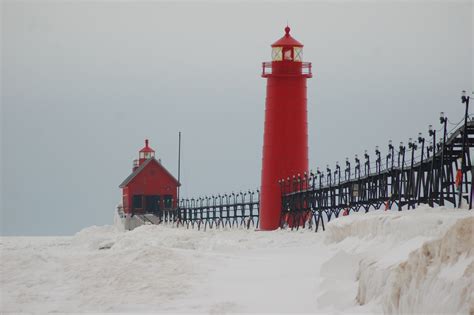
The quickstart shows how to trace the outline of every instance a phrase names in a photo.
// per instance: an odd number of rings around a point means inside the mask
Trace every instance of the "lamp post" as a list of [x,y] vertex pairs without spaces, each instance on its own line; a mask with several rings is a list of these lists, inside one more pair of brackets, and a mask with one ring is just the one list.
[[329,201],[332,205],[332,181],[331,168],[330,170],[329,165],[327,165],[326,168],[327,175],[326,180],[327,180],[328,192]]
[[429,125],[429,134],[432,138],[432,142],[431,146],[432,150],[432,161],[430,173],[430,183],[431,181],[430,187],[429,200],[429,204],[432,208],[434,206],[434,202],[433,200],[434,194],[437,190],[437,181],[435,184],[434,164],[436,152],[436,130],[434,130],[432,125]]
[[303,175],[304,181],[303,179],[303,184],[302,189],[307,190],[309,185],[308,184],[309,180],[308,173],[305,171]]
[[[392,166],[391,166],[389,174],[391,174],[393,171],[393,156],[390,152],[393,147],[390,139],[389,144],[389,153],[387,153],[386,158],[386,162],[385,166],[387,171],[389,168],[389,160],[391,157],[392,161]],[[390,194],[387,190],[386,194],[392,196],[393,194],[394,188],[393,181],[393,177],[391,177],[392,184],[389,186],[391,186],[391,190]],[[387,175],[386,179],[387,181],[387,186],[388,184],[388,180],[390,176]]]
[[331,169],[329,167],[329,165],[326,166],[327,175],[326,179],[328,184],[329,184],[329,186],[330,188],[332,184],[332,180]]
[[[302,182],[300,173],[298,173],[297,176],[297,191],[301,192],[302,188]],[[297,197],[297,210],[301,210],[302,203],[301,202],[302,195],[300,194],[298,194]]]
[[[462,98],[461,96],[462,104],[466,105],[465,109],[465,113],[464,122],[462,151],[461,170],[462,173],[460,177],[459,188],[459,193],[458,197],[459,201],[459,205],[457,206],[461,207],[462,190],[463,178],[466,166],[465,167],[466,161],[466,153],[467,131],[467,123],[469,106],[470,96],[466,96],[468,95],[464,89],[462,92]],[[472,200],[470,203],[470,207],[468,208],[471,208],[472,204]],[[471,195],[469,199],[473,199]]]
[[281,196],[283,199],[284,193],[284,179],[282,179],[278,180],[278,181],[280,188]]
[[351,165],[348,157],[346,157],[346,161],[345,178],[347,180],[345,181],[350,180]]
[[445,149],[447,133],[447,117],[445,117],[444,112],[440,112],[440,122],[443,126],[443,134],[441,150],[441,162],[440,169],[441,173],[440,176],[440,206],[444,206],[444,172],[444,161]]
[[312,185],[312,189],[313,193],[315,189],[316,176],[312,171],[311,169],[310,176],[312,177],[310,177],[312,182],[311,187]]
[[317,174],[319,177],[319,187],[321,190],[322,184],[322,174],[319,167],[317,167]]
[[355,164],[356,162],[355,170],[355,174],[360,181],[360,161],[357,154],[355,156]]
[[300,173],[298,173],[297,178],[298,185],[297,190],[298,191],[300,191],[301,193],[303,186],[303,180]]
[[418,143],[422,144],[421,145],[421,157],[420,159],[422,163],[424,159],[424,153],[425,139],[426,138],[422,137],[422,133],[420,132],[418,135]]
[[[340,166],[338,160],[336,163],[336,168],[335,175],[337,172],[338,176],[338,184],[340,184],[341,177]],[[335,178],[334,181],[336,180]]]
[[394,166],[394,148],[392,140],[389,140],[389,149],[391,156],[391,167],[393,170]]
[[423,171],[422,167],[424,159],[424,154],[425,138],[423,137],[421,131],[418,135],[418,143],[422,144],[421,145],[421,153],[420,164],[417,179],[417,192],[418,200],[417,204],[419,205],[420,204],[421,190],[420,192],[421,186],[421,176],[425,176],[420,174],[424,174]]
[[403,180],[402,179],[404,170],[405,156],[405,151],[406,147],[404,146],[403,142],[400,142],[399,149],[399,157],[398,155],[399,167],[400,165],[400,155],[401,157],[401,167],[400,172],[399,189],[398,193],[399,201],[398,206],[400,212],[402,209],[401,199],[402,197]]
[[410,177],[408,182],[410,183],[409,188],[409,201],[410,199],[409,208],[411,205],[412,199],[415,191],[414,183],[414,161],[415,157],[414,154],[417,149],[418,145],[417,147],[416,141],[415,143],[412,138],[409,138],[409,147],[411,150],[412,151],[411,160]]
[[365,171],[365,175],[368,176],[370,173],[370,158],[367,150],[365,150],[364,154],[365,160],[366,158],[365,164],[365,168],[364,166]]
[[429,134],[432,138],[433,150],[433,156],[435,153],[436,136],[436,130],[434,130],[432,125],[429,125]]
[[413,168],[414,160],[415,159],[414,154],[415,150],[417,150],[417,148],[418,148],[416,143],[414,142],[412,138],[409,138],[409,142],[408,145],[411,150],[412,150],[411,161],[411,168]]
[[381,152],[379,150],[379,146],[376,146],[375,149],[376,157],[377,155],[376,162],[376,171],[379,175],[381,171]]
[[402,157],[401,161],[401,165],[402,169],[404,167],[405,159],[405,153],[406,147],[405,147],[403,142],[400,142],[399,147],[399,156],[401,156]]
[[399,168],[403,168],[404,167],[405,157],[405,151],[406,147],[405,147],[403,142],[400,142],[399,147],[398,159],[397,163]]
[[[432,206],[430,203],[431,197],[430,198],[431,190],[430,192],[431,186],[430,181],[432,169],[432,166],[430,166],[430,171],[428,175],[427,181],[427,185],[425,184],[424,192],[424,196],[427,198],[428,202],[429,205]],[[428,161],[430,158],[430,152],[433,152],[434,148],[433,149],[432,139],[430,139],[428,144],[426,148],[426,157]],[[431,158],[433,159],[432,155]]]

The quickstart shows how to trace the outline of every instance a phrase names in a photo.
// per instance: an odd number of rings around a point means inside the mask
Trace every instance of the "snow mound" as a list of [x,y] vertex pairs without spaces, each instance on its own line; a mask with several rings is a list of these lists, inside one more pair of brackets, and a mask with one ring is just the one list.
[[93,226],[83,229],[74,235],[71,241],[71,245],[73,246],[91,249],[102,249],[114,243],[116,238],[120,235],[118,233],[120,230],[115,226],[108,225],[106,226]]
[[[473,254],[474,242],[473,234],[474,218],[461,219],[448,230],[441,238],[424,243],[422,247],[410,253],[408,260],[399,264],[392,270],[388,274],[386,287],[383,291],[382,300],[385,312],[392,313],[474,313],[474,258]],[[367,268],[361,276],[361,287],[370,285],[371,281],[370,268]],[[358,300],[362,301],[367,298],[358,293]]]
[[325,244],[334,245],[344,252],[348,252],[354,257],[358,257],[358,267],[356,272],[357,290],[356,301],[361,305],[381,305],[384,313],[474,313],[474,217],[468,211],[423,208],[413,211],[362,214],[334,221],[329,227],[325,239]]

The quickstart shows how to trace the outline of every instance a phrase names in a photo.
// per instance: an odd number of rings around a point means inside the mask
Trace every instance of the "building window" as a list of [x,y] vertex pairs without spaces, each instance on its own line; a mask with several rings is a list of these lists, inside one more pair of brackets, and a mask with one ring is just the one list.
[[133,198],[132,205],[133,203],[133,208],[135,209],[139,209],[143,208],[142,199],[142,195],[134,195]]

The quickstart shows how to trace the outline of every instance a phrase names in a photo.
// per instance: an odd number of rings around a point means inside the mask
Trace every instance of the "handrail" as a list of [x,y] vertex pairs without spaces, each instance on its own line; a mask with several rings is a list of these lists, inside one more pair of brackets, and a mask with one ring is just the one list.
[[289,77],[300,76],[308,78],[312,78],[312,66],[310,62],[281,61],[274,62],[262,62],[262,77],[268,77],[272,76],[277,77]]
[[[316,226],[316,232],[320,223],[324,229],[322,214],[326,214],[326,220],[330,221],[332,216],[337,217],[343,209],[346,216],[350,211],[358,212],[362,207],[367,213],[370,208],[378,209],[385,204],[385,210],[390,209],[395,204],[400,211],[406,205],[410,210],[421,203],[428,203],[431,207],[435,204],[442,206],[447,202],[459,207],[464,199],[469,203],[468,208],[472,209],[474,190],[473,182],[474,178],[472,162],[469,158],[474,145],[474,120],[470,119],[466,125],[457,123],[440,145],[436,145],[429,157],[419,155],[415,156],[416,146],[412,143],[407,150],[401,147],[399,151],[394,150],[393,155],[398,154],[397,161],[392,168],[390,163],[386,163],[382,158],[378,160],[375,173],[374,167],[368,164],[370,157],[365,157],[366,161],[361,163],[357,173],[350,172],[351,178],[345,179],[346,171],[339,167],[337,177],[329,169],[326,175],[321,172],[295,176],[279,181],[282,199],[281,218],[281,226],[289,226],[298,228],[307,224]],[[414,158],[404,161],[406,152]],[[447,120],[441,120],[444,125],[442,130],[444,135]],[[459,165],[460,157],[466,164]],[[399,164],[398,157],[404,162]],[[420,138],[419,143],[425,143]]]

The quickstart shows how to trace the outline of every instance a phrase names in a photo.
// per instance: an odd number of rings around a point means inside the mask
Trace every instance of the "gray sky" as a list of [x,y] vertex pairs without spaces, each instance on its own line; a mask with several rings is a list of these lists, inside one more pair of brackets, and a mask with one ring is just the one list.
[[189,197],[257,188],[260,182],[265,92],[265,79],[261,78],[261,62],[270,60],[270,44],[282,36],[288,20],[294,37],[304,44],[304,59],[313,63],[314,78],[308,81],[308,109],[310,164],[312,168],[331,164],[380,145],[384,152],[388,139],[405,142],[431,123],[438,127],[439,112],[444,110],[452,121],[460,120],[464,109],[460,102],[460,90],[473,87],[473,1],[437,2],[263,2],[193,3],[86,1],[80,2],[2,1],[1,122],[2,141],[1,150],[1,235],[43,235],[72,234],[84,227],[111,223],[114,207],[121,199],[120,182],[130,173],[133,160],[147,137],[164,164],[173,174],[177,173],[177,133],[183,131],[182,194]]

